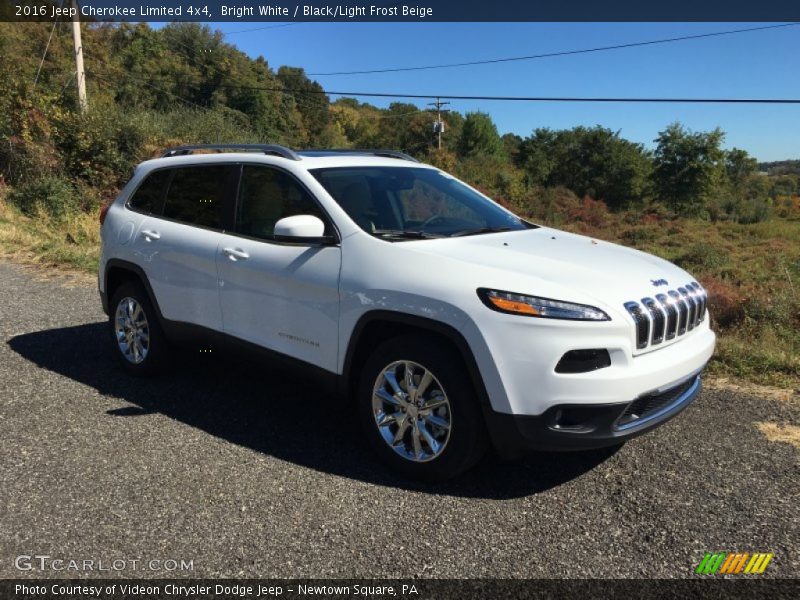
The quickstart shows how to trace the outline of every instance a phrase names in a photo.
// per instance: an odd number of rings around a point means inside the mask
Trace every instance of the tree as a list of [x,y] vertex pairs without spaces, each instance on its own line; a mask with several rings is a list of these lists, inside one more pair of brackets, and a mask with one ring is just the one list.
[[692,132],[678,123],[673,123],[660,133],[656,140],[657,146],[655,151],[653,180],[658,198],[678,212],[693,214],[698,214],[711,202],[717,200],[722,191],[726,175],[725,166],[725,152],[720,148],[725,134],[718,128],[708,132]]
[[317,82],[309,80],[302,68],[282,66],[278,69],[277,78],[287,91],[283,93],[294,99],[297,109],[300,114],[307,133],[306,143],[314,145],[329,123],[329,97],[323,93],[323,89]]
[[512,133],[506,133],[501,138],[504,153],[512,162],[516,162],[523,140],[519,135]]
[[756,159],[751,157],[745,150],[735,148],[725,153],[725,167],[728,179],[735,186],[740,184],[745,181],[748,177],[756,173],[758,169],[758,164]]
[[425,111],[420,111],[414,104],[399,102],[394,102],[381,114],[377,115],[379,139],[371,146],[399,150],[413,154],[418,154],[427,150],[432,143],[431,114]]
[[459,154],[466,157],[482,155],[489,156],[501,155],[503,146],[495,125],[488,114],[479,112],[467,113],[464,121],[458,147]]
[[571,130],[553,131],[549,129],[538,129],[521,143],[517,158],[517,164],[524,169],[529,185],[565,186],[580,196],[588,196],[603,200],[610,208],[621,207],[634,201],[642,199],[646,191],[652,166],[649,155],[640,144],[633,143],[620,137],[619,132],[598,126],[592,128],[578,127]]

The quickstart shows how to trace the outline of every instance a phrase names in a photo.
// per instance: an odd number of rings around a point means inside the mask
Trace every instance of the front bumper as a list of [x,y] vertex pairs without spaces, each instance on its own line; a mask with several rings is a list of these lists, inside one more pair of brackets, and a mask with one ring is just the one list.
[[[526,450],[561,451],[593,449],[616,445],[645,433],[661,425],[681,412],[697,397],[701,388],[701,375],[697,372],[686,378],[667,387],[643,395],[633,401],[601,404],[561,404],[552,406],[541,415],[535,416],[506,414],[490,411],[486,420],[494,446],[502,456],[511,457],[520,455]],[[640,410],[644,413],[640,416],[635,413]]]

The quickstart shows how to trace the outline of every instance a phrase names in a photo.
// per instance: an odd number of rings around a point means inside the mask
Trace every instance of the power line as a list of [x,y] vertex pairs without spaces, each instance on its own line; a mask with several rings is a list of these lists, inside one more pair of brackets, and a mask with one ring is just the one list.
[[[38,82],[38,79],[52,40],[53,34],[55,33],[56,29],[59,24],[59,18],[61,17],[56,17],[55,21],[51,30],[40,62],[36,72],[33,84],[35,89]],[[63,0],[61,0],[59,8],[63,5]]]
[[299,22],[293,22],[291,23],[287,23],[275,25],[260,27],[238,30],[233,31],[229,32],[222,32],[225,37],[232,35],[236,35],[241,33],[245,33],[266,30],[276,29],[294,26],[303,24],[305,23]]
[[463,62],[419,66],[347,71],[308,73],[309,76],[329,76],[388,73],[453,68],[512,62],[581,54],[669,43],[690,40],[730,35],[758,31],[790,27],[800,25],[800,21],[782,24],[756,27],[682,36],[598,47],[553,52],[540,54]]
[[[149,88],[167,95],[189,106],[202,110],[212,110],[208,107],[203,106],[174,93],[159,87],[153,85],[140,78],[133,77],[135,80]],[[91,76],[111,86],[119,86],[119,82],[115,83],[93,71],[89,71]],[[126,74],[119,77],[131,78],[130,74]]]
[[[296,94],[322,95],[348,97],[431,99],[444,98],[455,100],[502,101],[523,102],[562,102],[585,103],[682,103],[705,104],[800,104],[800,99],[788,98],[700,98],[660,97],[654,98],[638,97],[576,97],[554,96],[501,96],[444,94],[440,93],[422,94],[383,92],[335,91],[320,89],[298,89],[216,83],[203,86],[185,86],[197,90],[205,87],[253,90],[292,95],[297,102]],[[157,88],[140,78],[127,73],[123,76],[141,81],[144,85],[179,98],[173,93]],[[201,106],[188,100],[180,99],[196,106]],[[107,67],[111,66],[104,60],[100,60]],[[413,113],[403,113],[404,116]]]
[[657,98],[631,97],[571,97],[549,96],[500,96],[478,95],[464,95],[437,93],[427,94],[376,92],[283,89],[225,84],[220,83],[218,87],[229,88],[251,89],[278,92],[316,94],[325,94],[331,96],[397,98],[432,99],[443,97],[458,100],[547,102],[581,102],[594,103],[598,102],[613,103],[721,103],[744,104],[800,104],[800,99],[780,98],[699,98],[661,97]]

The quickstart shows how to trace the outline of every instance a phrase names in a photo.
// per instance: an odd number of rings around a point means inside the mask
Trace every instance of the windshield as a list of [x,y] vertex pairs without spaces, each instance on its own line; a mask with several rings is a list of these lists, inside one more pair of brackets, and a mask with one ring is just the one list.
[[312,174],[358,225],[369,233],[383,238],[418,239],[467,235],[525,229],[532,227],[452,177],[434,169],[410,167],[339,167],[309,170]]

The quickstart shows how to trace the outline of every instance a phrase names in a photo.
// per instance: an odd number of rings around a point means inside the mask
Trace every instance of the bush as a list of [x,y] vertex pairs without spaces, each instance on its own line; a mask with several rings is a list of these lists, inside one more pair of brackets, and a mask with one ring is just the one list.
[[76,189],[69,181],[54,176],[46,176],[35,181],[18,186],[11,191],[8,197],[9,203],[16,205],[26,216],[34,216],[40,210],[55,218],[64,218],[70,213],[82,208],[80,197]]
[[747,299],[737,287],[722,280],[712,277],[703,277],[702,282],[703,286],[708,294],[709,310],[713,320],[718,326],[728,327],[742,321],[744,317]]
[[719,272],[727,266],[729,262],[729,257],[722,249],[702,242],[697,242],[688,247],[685,253],[673,260],[677,265],[686,270],[692,272]]
[[42,176],[44,174],[53,174],[58,168],[58,157],[52,144],[28,142],[17,136],[11,136],[0,139],[0,179],[11,185],[23,183]]
[[592,227],[602,227],[607,223],[609,215],[606,205],[603,201],[595,200],[587,196],[582,199],[579,205],[570,209],[568,215],[571,221],[580,221]]

